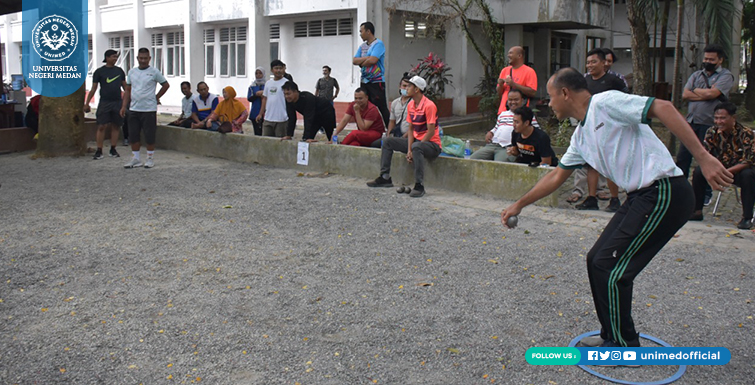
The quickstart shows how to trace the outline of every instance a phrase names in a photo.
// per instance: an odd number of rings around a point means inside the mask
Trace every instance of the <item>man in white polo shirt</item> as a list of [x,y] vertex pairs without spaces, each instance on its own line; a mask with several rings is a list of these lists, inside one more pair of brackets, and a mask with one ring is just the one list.
[[[130,104],[130,109],[128,122],[133,158],[123,167],[130,168],[142,167],[149,168],[155,167],[153,159],[155,146],[156,128],[156,112],[160,97],[164,95],[170,85],[160,71],[149,65],[151,59],[149,49],[145,48],[139,48],[137,58],[138,66],[130,70],[127,76],[125,92],[120,116],[125,116],[127,108]],[[147,160],[143,165],[140,160],[140,143],[142,130],[144,135],[147,146]],[[156,84],[161,84],[160,90],[155,94]]]
[[650,118],[657,118],[690,149],[712,187],[720,190],[733,183],[733,177],[716,158],[707,153],[685,120],[670,102],[612,91],[591,96],[584,76],[574,68],[563,68],[550,78],[547,87],[551,107],[559,120],[573,118],[581,120],[571,139],[570,145],[557,167],[538,182],[533,189],[501,213],[501,220],[505,227],[509,218],[519,214],[522,208],[552,193],[567,180],[573,170],[587,164],[626,190],[629,196],[607,225],[587,256],[587,268],[594,301],[601,327],[601,335],[580,341],[582,346],[627,347],[640,347],[639,336],[635,329],[631,314],[633,280],[640,272],[686,222],[692,212],[694,199],[691,187],[666,148],[647,124]]

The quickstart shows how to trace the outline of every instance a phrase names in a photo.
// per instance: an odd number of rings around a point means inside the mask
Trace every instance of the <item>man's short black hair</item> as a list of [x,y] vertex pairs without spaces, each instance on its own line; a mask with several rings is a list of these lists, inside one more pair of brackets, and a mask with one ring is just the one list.
[[281,60],[277,59],[271,62],[271,69],[278,66],[283,67],[285,67],[285,65]]
[[514,110],[513,113],[515,115],[519,115],[524,123],[526,120],[531,126],[534,115],[533,111],[528,107],[527,106],[523,106]]
[[329,72],[333,71],[330,69],[332,68],[327,65],[326,65],[321,68],[329,70],[327,71]]
[[596,54],[601,61],[605,61],[606,59],[606,55],[602,48],[594,48],[587,53],[586,57],[589,57]]
[[291,81],[287,81],[281,88],[284,90],[299,92],[299,89],[297,84]]
[[566,67],[558,70],[552,77],[553,84],[557,89],[565,88],[574,91],[588,90],[587,86],[587,82],[584,75],[573,67]]
[[368,21],[363,23],[360,26],[364,27],[365,30],[369,30],[374,36],[375,32],[375,28],[373,23]]
[[609,48],[604,48],[600,49],[603,51],[605,57],[607,58],[608,55],[611,55],[613,63],[619,62],[618,61],[618,59],[614,52]]
[[736,105],[734,103],[730,102],[722,102],[724,103],[719,103],[714,109],[714,113],[720,110],[725,110],[731,116],[735,116],[737,109]]
[[180,87],[183,87],[185,85],[189,87],[190,90],[191,88],[191,83],[187,81],[183,81],[182,83],[181,81]]
[[204,85],[208,87],[209,89],[209,87],[206,82],[202,81],[201,81],[197,83],[197,88],[199,88],[199,86]]
[[365,89],[364,89],[360,87],[356,89],[355,89],[354,93],[358,93],[359,92],[364,93],[367,97],[368,95]]
[[523,93],[518,89],[512,87],[512,88],[509,89],[509,91],[507,95],[510,95],[512,93],[519,93],[521,97],[524,97]]
[[715,44],[709,44],[704,48],[704,52],[706,53],[715,52],[717,55],[720,60],[720,58],[724,58],[726,57],[725,52],[722,46],[714,43]]
[[148,49],[149,48],[143,47],[139,49],[137,55],[143,53],[150,54],[150,50]]

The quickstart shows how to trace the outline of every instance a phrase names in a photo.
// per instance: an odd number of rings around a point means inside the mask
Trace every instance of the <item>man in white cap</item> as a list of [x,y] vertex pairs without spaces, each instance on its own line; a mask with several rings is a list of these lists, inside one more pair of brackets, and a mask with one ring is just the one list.
[[419,76],[413,76],[409,81],[410,85],[407,89],[407,94],[411,99],[407,107],[407,120],[409,124],[409,129],[407,137],[388,137],[383,144],[382,150],[380,175],[373,181],[366,183],[370,187],[393,187],[390,175],[390,169],[393,152],[398,151],[406,154],[407,161],[414,164],[415,178],[415,185],[409,195],[413,197],[422,197],[426,192],[423,184],[425,159],[431,160],[438,157],[441,152],[441,142],[437,127],[437,106],[423,94],[426,84],[426,80]]

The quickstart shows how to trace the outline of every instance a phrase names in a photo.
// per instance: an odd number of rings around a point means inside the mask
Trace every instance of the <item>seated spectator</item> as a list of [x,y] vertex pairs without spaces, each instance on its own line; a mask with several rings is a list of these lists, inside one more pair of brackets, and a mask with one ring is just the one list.
[[[407,112],[407,107],[410,100],[406,90],[410,84],[408,80],[412,77],[405,73],[400,82],[400,90],[399,97],[393,100],[389,108],[390,112],[388,129],[387,130],[388,136],[399,137],[407,137],[409,128],[409,123],[406,118]],[[382,147],[382,137],[372,143],[371,147],[378,148]]]
[[[501,162],[506,161],[514,162],[516,158],[507,159],[511,156],[508,154],[507,149],[511,144],[511,136],[514,130],[513,122],[514,118],[513,110],[523,106],[524,99],[522,94],[518,89],[512,88],[508,94],[508,105],[510,109],[502,111],[498,116],[495,127],[486,134],[486,140],[487,144],[473,153],[470,158],[480,160],[493,160]],[[533,117],[532,122],[532,126],[539,129],[540,127],[535,118]]]
[[34,95],[30,100],[27,107],[27,113],[25,117],[25,125],[31,129],[35,133],[35,138],[38,132],[39,122],[39,108],[41,99],[41,95]]
[[[210,93],[209,88],[205,82],[198,82],[197,89],[198,94],[193,98],[192,105],[192,113],[191,118],[193,122],[191,128],[196,129],[206,129],[207,127],[206,122],[207,118],[216,108],[219,102],[217,95]],[[217,125],[214,129],[217,130]],[[209,129],[213,130],[211,126]]]
[[[726,102],[716,105],[714,112],[714,126],[707,130],[703,144],[707,151],[721,162],[734,177],[734,184],[740,187],[743,213],[742,218],[737,227],[748,230],[752,228],[753,208],[755,201],[755,157],[753,149],[755,138],[753,131],[736,121],[736,106],[730,102]],[[692,183],[695,196],[694,211],[689,220],[700,221],[704,218],[702,211],[707,183],[699,166],[694,170]]]
[[307,91],[300,91],[297,84],[289,80],[282,86],[283,94],[285,98],[288,116],[287,132],[283,139],[288,140],[292,139],[295,130],[297,119],[296,113],[298,112],[302,114],[304,122],[304,131],[302,139],[308,142],[316,142],[315,137],[320,129],[324,130],[329,141],[335,127],[335,110],[330,101],[322,97],[318,97]]
[[[223,101],[218,103],[215,109],[206,119],[205,127],[214,131],[220,130],[221,133],[225,133],[230,132],[243,134],[243,124],[248,117],[248,113],[245,106],[236,99],[236,92],[233,87],[228,86],[223,89]],[[230,125],[230,131],[221,126],[226,126]]]
[[357,130],[354,130],[343,139],[342,143],[346,145],[363,146],[369,146],[375,141],[381,139],[382,135],[385,131],[384,123],[379,110],[375,105],[371,103],[365,90],[361,88],[357,88],[354,92],[354,102],[350,103],[344,116],[336,128],[335,134],[338,135],[353,118],[357,126]]
[[262,97],[264,92],[264,86],[266,82],[265,71],[264,67],[257,67],[255,71],[255,81],[250,86],[248,90],[247,99],[250,103],[249,119],[252,123],[253,127],[254,135],[258,136],[262,136],[262,123],[256,120],[261,108]]
[[441,141],[437,128],[437,108],[433,102],[422,94],[426,86],[426,82],[422,77],[414,76],[409,80],[410,85],[407,89],[408,96],[412,99],[409,103],[407,110],[407,119],[410,123],[409,133],[406,138],[388,137],[384,143],[382,148],[380,176],[366,184],[370,187],[393,187],[390,175],[390,167],[394,151],[406,153],[406,160],[414,164],[415,184],[409,195],[413,197],[422,197],[425,193],[424,182],[424,168],[425,160],[431,160],[438,157],[441,152]]
[[181,100],[182,106],[182,112],[179,118],[172,122],[168,123],[168,125],[177,126],[187,128],[191,128],[192,120],[191,120],[193,100],[193,95],[191,91],[191,84],[187,81],[181,82],[181,91],[185,97]]
[[533,165],[551,166],[554,167],[558,165],[558,160],[551,146],[549,135],[542,130],[534,127],[532,123],[534,115],[533,111],[528,107],[519,107],[513,111],[514,116],[513,119],[514,130],[511,135],[511,146],[508,147],[507,151],[509,155],[515,157],[515,162]]

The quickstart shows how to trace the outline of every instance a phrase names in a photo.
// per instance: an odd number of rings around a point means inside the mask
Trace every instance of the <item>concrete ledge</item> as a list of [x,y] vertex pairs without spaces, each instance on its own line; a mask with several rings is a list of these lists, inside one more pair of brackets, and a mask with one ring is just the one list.
[[[167,126],[158,126],[156,145],[161,148],[237,161],[289,168],[302,172],[325,172],[366,179],[365,182],[378,176],[381,153],[379,149],[321,143],[310,144],[310,158],[308,167],[296,164],[298,142],[273,138],[234,134],[222,134],[201,130],[193,130]],[[426,164],[425,184],[431,194],[434,188],[511,200],[516,200],[529,190],[550,169],[534,168],[519,164],[440,157]],[[414,184],[413,167],[407,163],[403,154],[395,153],[393,159],[391,175],[395,184]],[[538,205],[554,207],[558,205],[558,192],[538,201]],[[568,181],[562,188],[571,188]]]
[[12,128],[6,128],[0,129],[0,152],[19,152],[33,150],[36,148],[36,143],[33,139],[34,133],[31,128],[23,127],[16,127]]

